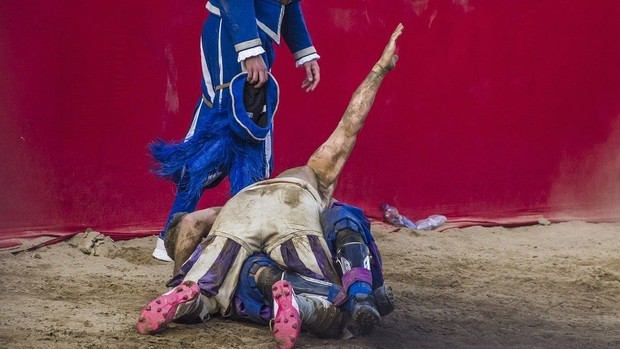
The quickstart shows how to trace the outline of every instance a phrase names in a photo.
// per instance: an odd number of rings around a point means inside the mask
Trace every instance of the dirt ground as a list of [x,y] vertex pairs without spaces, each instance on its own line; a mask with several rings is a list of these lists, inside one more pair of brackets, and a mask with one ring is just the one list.
[[[345,340],[321,340],[304,333],[298,344],[298,348],[620,348],[620,223],[606,224],[569,222],[506,229],[501,227],[453,229],[442,232],[417,232],[404,229],[394,232],[384,224],[372,224],[383,256],[386,279],[394,289],[398,308],[369,336]],[[151,299],[166,290],[164,285],[173,266],[150,258],[155,237],[125,241],[100,240],[98,251],[87,251],[74,240],[15,255],[0,253],[0,348],[274,348],[269,328],[218,318],[196,325],[173,324],[166,331],[154,336],[139,336],[134,327],[139,310]]]

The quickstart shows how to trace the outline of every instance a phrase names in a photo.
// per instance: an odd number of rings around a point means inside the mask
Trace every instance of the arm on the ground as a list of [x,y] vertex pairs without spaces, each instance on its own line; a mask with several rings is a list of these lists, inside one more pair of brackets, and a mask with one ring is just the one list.
[[369,74],[354,93],[344,114],[337,127],[325,143],[320,146],[310,158],[307,164],[316,174],[318,181],[318,188],[324,200],[329,200],[334,189],[338,178],[355,144],[357,135],[361,129],[373,103],[378,90],[386,73],[395,67],[397,57],[395,53],[397,39],[402,33],[403,25],[399,24],[392,34],[384,50],[382,55]]

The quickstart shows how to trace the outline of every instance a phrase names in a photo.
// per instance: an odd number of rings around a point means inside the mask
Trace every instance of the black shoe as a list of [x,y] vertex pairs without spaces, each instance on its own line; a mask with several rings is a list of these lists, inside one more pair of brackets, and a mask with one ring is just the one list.
[[381,317],[383,317],[393,312],[395,308],[395,302],[393,293],[391,287],[385,284],[378,288],[373,291],[373,297],[378,311]]
[[380,324],[381,317],[374,303],[374,300],[369,295],[358,294],[353,300],[352,319],[357,327],[357,331],[359,335],[366,335],[370,333],[376,325]]

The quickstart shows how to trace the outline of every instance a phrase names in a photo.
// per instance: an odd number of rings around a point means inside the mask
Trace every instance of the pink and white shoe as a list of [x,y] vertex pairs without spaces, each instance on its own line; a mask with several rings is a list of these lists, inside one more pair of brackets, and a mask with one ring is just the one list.
[[186,281],[181,284],[170,291],[154,299],[143,308],[140,314],[136,327],[140,334],[154,334],[165,328],[168,324],[174,320],[179,305],[195,300],[200,295],[200,288],[194,281]]
[[274,309],[273,330],[276,343],[279,349],[290,349],[294,347],[297,341],[301,327],[301,317],[299,311],[299,307],[296,300],[295,294],[292,287],[287,281],[282,280],[275,283],[272,288]]

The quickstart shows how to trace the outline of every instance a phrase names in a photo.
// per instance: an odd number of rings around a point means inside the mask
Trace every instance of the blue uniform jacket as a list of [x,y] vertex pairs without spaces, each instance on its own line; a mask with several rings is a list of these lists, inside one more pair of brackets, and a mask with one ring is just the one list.
[[238,53],[250,49],[261,47],[261,41],[258,34],[259,30],[263,32],[270,38],[279,45],[282,37],[295,57],[295,61],[312,54],[317,54],[313,46],[304,20],[299,0],[294,0],[284,6],[277,0],[210,0],[206,7],[211,13],[222,18],[226,30],[231,36],[235,49]]

